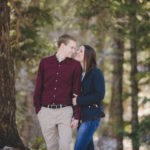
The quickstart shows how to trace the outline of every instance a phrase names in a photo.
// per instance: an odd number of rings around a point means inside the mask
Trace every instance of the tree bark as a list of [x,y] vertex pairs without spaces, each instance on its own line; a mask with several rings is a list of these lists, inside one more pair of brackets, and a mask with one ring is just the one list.
[[16,110],[15,97],[15,81],[14,64],[12,56],[11,51],[9,40],[10,17],[10,16],[8,4],[8,0],[1,0],[0,3],[0,148],[4,147],[5,145],[23,150],[25,150],[26,149],[23,144],[19,136],[16,125],[15,110]]
[[[131,82],[131,90],[132,108],[132,118],[131,122],[132,128],[132,134],[131,134],[133,150],[139,150],[139,139],[138,130],[139,126],[138,115],[138,81],[136,77],[137,73],[137,47],[136,42],[137,44],[136,35],[136,21],[137,23],[136,14],[136,9],[133,9],[135,10],[131,12],[129,18],[129,26],[131,38],[130,40],[130,44],[131,48],[130,47],[131,59],[131,72],[130,76]],[[137,1],[135,0],[130,0],[131,6],[135,8],[137,5]]]
[[29,145],[29,142],[32,140],[35,135],[35,133],[33,136],[32,130],[34,129],[33,125],[35,124],[35,121],[34,121],[32,116],[34,112],[33,111],[34,109],[32,100],[33,98],[33,94],[32,94],[29,92],[27,92],[27,94],[25,98],[25,101],[24,105],[27,109],[24,115],[25,119],[23,123],[21,135],[22,135],[23,141],[25,145]]
[[[123,121],[123,99],[122,95],[123,91],[122,89],[123,85],[123,71],[124,53],[124,38],[125,34],[123,28],[124,28],[124,24],[123,22],[119,22],[119,20],[123,20],[125,15],[124,14],[124,13],[116,10],[116,14],[115,15],[118,26],[115,31],[116,31],[115,38],[114,36],[114,41],[116,48],[114,49],[113,64],[113,72],[112,91],[110,108],[110,117],[112,136],[114,136],[116,138],[117,142],[117,150],[123,150],[123,134],[122,134],[124,129],[123,126],[124,122]],[[122,0],[119,0],[120,3],[122,3]]]
[[122,87],[123,69],[123,59],[124,45],[123,38],[120,38],[121,34],[120,36],[121,33],[119,33],[121,31],[118,31],[119,35],[115,39],[115,43],[117,47],[115,50],[114,54],[113,63],[114,68],[113,71],[112,91],[111,101],[110,108],[110,120],[112,124],[112,129],[111,127],[112,132],[112,136],[114,136],[117,140],[117,150],[123,150],[123,134],[121,132],[123,129],[123,108],[122,91]]

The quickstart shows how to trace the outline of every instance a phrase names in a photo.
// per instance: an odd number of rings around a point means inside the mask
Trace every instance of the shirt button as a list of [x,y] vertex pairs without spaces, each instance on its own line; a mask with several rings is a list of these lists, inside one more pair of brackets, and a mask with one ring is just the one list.
[[58,75],[60,73],[57,72],[56,74]]
[[57,79],[56,82],[58,81]]
[[55,97],[55,95],[52,96]]
[[55,90],[57,89],[55,88],[54,88]]

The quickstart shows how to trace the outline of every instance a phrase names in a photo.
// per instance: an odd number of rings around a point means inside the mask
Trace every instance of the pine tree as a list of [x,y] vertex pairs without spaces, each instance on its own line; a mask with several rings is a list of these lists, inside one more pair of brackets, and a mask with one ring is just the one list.
[[19,136],[16,125],[15,110],[16,110],[15,97],[15,81],[14,64],[11,50],[10,45],[9,39],[10,21],[10,13],[8,5],[8,0],[1,0],[0,5],[0,148],[4,147],[5,145],[23,150],[25,150],[26,149],[23,144]]

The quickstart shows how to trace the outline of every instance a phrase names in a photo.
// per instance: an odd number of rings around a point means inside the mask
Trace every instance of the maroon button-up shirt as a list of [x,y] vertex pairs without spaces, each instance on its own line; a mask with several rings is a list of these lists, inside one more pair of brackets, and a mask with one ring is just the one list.
[[[56,54],[53,55],[45,58],[40,61],[38,72],[35,89],[34,94],[34,105],[36,109],[36,114],[39,111],[42,105],[46,105],[55,103],[56,104],[72,104],[72,101],[73,93],[80,95],[81,83],[81,77],[82,71],[80,63],[75,60],[71,58],[67,58],[63,61],[59,62],[56,57]],[[74,109],[74,118],[79,120],[80,116],[80,111],[81,111],[79,106],[75,106]]]

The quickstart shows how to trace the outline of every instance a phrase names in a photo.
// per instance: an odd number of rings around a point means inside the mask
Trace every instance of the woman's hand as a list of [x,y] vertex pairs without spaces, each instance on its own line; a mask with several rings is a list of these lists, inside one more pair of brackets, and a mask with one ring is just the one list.
[[74,98],[73,97],[72,102],[73,106],[76,106],[77,104],[77,96],[79,95],[73,94]]

